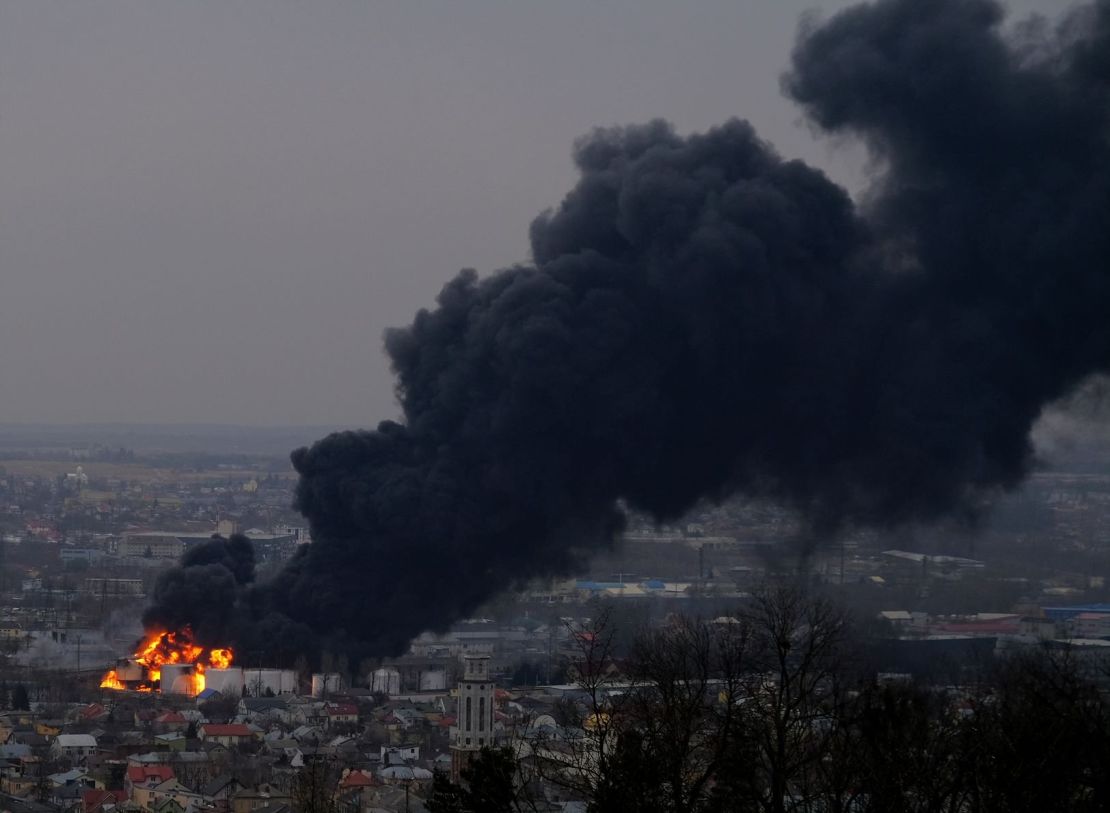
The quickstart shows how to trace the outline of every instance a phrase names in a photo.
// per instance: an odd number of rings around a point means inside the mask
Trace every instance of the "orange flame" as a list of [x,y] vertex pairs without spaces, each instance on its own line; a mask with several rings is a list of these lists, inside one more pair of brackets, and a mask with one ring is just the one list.
[[101,688],[121,690],[153,691],[156,683],[160,686],[162,667],[168,664],[189,664],[194,667],[192,675],[187,676],[189,694],[198,694],[205,689],[204,671],[207,667],[228,668],[233,662],[233,651],[229,648],[206,649],[193,641],[191,629],[186,628],[176,631],[151,632],[141,642],[130,661],[141,669],[142,679],[135,681],[122,681],[118,670],[111,670],[102,678]]

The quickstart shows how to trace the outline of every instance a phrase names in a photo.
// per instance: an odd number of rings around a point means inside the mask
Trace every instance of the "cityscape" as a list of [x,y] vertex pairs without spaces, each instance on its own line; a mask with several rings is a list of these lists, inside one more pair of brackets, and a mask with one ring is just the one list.
[[[436,775],[459,779],[468,759],[487,747],[561,748],[598,704],[622,695],[638,679],[623,672],[644,629],[668,630],[697,618],[711,626],[751,605],[771,585],[794,585],[802,568],[812,591],[843,607],[869,648],[870,667],[889,684],[931,686],[955,706],[970,701],[969,676],[990,659],[1034,652],[1066,653],[1100,676],[1110,643],[1110,543],[1104,543],[1110,523],[1110,458],[1089,445],[1070,468],[1037,472],[1017,494],[1001,499],[984,527],[855,533],[811,549],[800,545],[798,518],[776,507],[735,502],[704,506],[675,526],[633,520],[616,549],[591,560],[572,577],[537,581],[494,599],[478,615],[417,637],[399,656],[351,661],[343,651],[282,663],[266,651],[203,650],[170,631],[144,631],[140,621],[159,576],[214,537],[245,537],[262,572],[279,568],[312,538],[291,508],[295,478],[287,461],[269,453],[167,452],[157,449],[32,442],[6,435],[0,470],[0,514],[3,542],[0,690],[4,692],[2,792],[13,810],[270,811],[293,810],[305,804],[305,770],[323,785],[311,789],[339,810],[420,810],[431,799]],[[587,795],[577,784],[538,774],[532,780],[533,801],[555,811],[585,807]],[[608,635],[605,679],[585,688],[579,680],[600,635]],[[1024,528],[1016,545],[1012,522]]]
[[535,3],[72,0],[0,3],[0,813],[1098,813],[1110,802],[1110,0],[735,0]]

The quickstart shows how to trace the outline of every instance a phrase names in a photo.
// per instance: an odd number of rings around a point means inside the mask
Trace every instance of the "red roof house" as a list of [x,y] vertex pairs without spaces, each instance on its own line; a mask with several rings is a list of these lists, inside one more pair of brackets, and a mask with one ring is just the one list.
[[125,791],[127,798],[132,799],[135,788],[152,788],[174,777],[174,772],[171,766],[164,764],[144,764],[140,765],[129,765],[125,777]]
[[255,734],[246,724],[217,724],[207,723],[199,727],[198,736],[202,741],[217,742],[226,746],[232,746],[252,738]]
[[356,770],[352,770],[340,781],[340,789],[345,790],[373,786],[379,784],[379,782],[362,771]]
[[123,802],[128,798],[124,790],[109,790],[87,789],[82,792],[82,813],[102,813],[106,807],[112,807]]

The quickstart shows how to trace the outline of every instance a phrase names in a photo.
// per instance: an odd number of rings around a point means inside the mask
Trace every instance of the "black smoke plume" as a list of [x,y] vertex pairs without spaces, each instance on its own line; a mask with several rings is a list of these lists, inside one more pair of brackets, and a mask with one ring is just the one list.
[[[143,624],[147,629],[176,630],[190,625],[199,640],[219,646],[227,644],[227,625],[234,616],[241,590],[254,580],[254,552],[250,539],[240,534],[234,534],[228,539],[217,536],[189,550],[182,556],[179,566],[162,573],[156,582],[152,595],[152,604],[143,615]],[[222,639],[225,644],[215,644]]]
[[797,509],[819,535],[851,525],[888,526],[974,513],[984,496],[1018,485],[1031,466],[1030,429],[1043,408],[1110,363],[1110,0],[1083,7],[1056,24],[1033,22],[1005,35],[1001,7],[990,0],[876,0],[802,29],[783,87],[818,129],[864,140],[874,160],[874,181],[861,205],[814,167],[781,158],[742,120],[684,138],[665,123],[597,131],[575,146],[580,180],[563,202],[531,225],[533,263],[481,277],[468,269],[445,286],[435,307],[385,336],[405,421],[328,437],[291,457],[301,477],[295,498],[315,537],[276,579],[246,590],[219,572],[220,602],[234,602],[242,636],[308,641],[324,636],[378,654],[397,653],[421,630],[442,628],[500,590],[534,577],[569,572],[580,556],[615,539],[625,504],[663,519],[679,517],[699,500],[740,494],[772,499]]

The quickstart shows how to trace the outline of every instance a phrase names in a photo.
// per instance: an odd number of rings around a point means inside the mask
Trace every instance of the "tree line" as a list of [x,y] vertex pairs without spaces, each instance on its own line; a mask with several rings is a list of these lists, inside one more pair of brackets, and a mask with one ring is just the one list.
[[1067,650],[1028,649],[967,668],[958,683],[937,686],[908,679],[880,680],[846,614],[834,602],[790,586],[763,591],[738,613],[709,621],[679,616],[639,634],[629,651],[617,654],[606,619],[577,636],[576,696],[558,704],[559,723],[525,721],[502,748],[483,751],[467,768],[459,785],[438,776],[427,804],[430,813],[502,813],[552,810],[551,798],[583,800],[591,813],[870,813],[982,813],[1110,810],[1110,710],[1099,666]]

